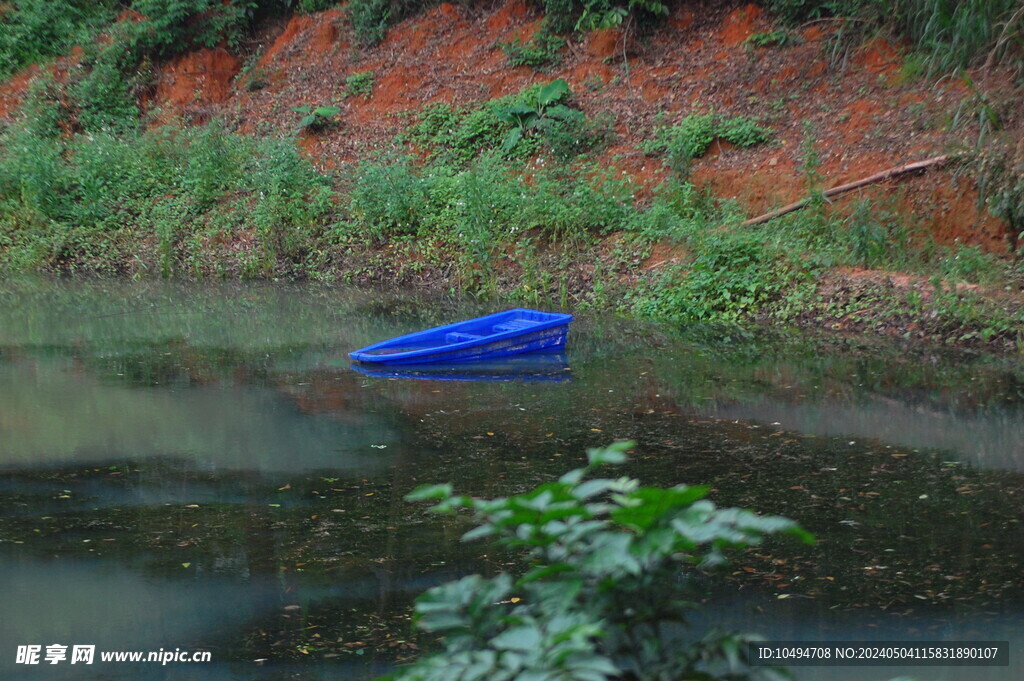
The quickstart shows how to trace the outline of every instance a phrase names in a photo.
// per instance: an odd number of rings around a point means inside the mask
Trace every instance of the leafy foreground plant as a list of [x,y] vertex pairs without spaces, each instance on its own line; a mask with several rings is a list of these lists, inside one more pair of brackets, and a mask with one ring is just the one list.
[[784,679],[782,669],[747,666],[745,636],[711,632],[693,641],[685,629],[687,613],[694,609],[702,589],[696,569],[724,564],[724,551],[757,544],[766,534],[789,533],[809,542],[812,537],[793,521],[734,508],[720,509],[705,499],[706,486],[641,487],[636,479],[584,479],[597,466],[624,462],[631,443],[616,443],[605,449],[588,450],[589,464],[524,494],[489,501],[454,495],[450,484],[418,488],[406,499],[439,501],[431,510],[448,514],[462,508],[473,509],[478,526],[464,535],[466,541],[492,536],[503,547],[525,551],[531,568],[518,579],[504,572],[488,579],[477,574],[431,589],[416,601],[417,623],[424,630],[443,634],[445,650],[397,673],[401,681],[530,681],[632,679],[636,681]]

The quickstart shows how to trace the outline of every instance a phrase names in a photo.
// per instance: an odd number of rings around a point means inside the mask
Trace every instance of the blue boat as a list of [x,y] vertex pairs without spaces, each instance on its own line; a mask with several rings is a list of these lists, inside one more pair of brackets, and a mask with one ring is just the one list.
[[383,365],[416,365],[438,363],[459,363],[499,358],[524,353],[564,347],[569,324],[573,318],[570,314],[548,313],[527,309],[519,308],[416,332],[380,342],[350,353],[352,359],[359,362]]

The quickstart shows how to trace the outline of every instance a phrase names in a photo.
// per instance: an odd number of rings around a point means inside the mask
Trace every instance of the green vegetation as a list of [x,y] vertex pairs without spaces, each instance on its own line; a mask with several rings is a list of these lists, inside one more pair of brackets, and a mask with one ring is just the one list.
[[[0,266],[4,272],[35,270],[238,277],[409,277],[430,269],[462,290],[489,297],[505,291],[533,304],[574,304],[625,309],[663,319],[738,324],[759,320],[855,323],[879,328],[927,318],[921,332],[940,341],[1018,343],[1020,312],[981,301],[977,294],[952,288],[958,282],[996,287],[1021,279],[1017,267],[973,249],[938,250],[876,203],[860,202],[848,216],[827,212],[823,203],[759,227],[741,227],[737,210],[677,178],[665,180],[648,203],[638,204],[629,183],[577,153],[582,128],[567,126],[557,111],[570,111],[565,88],[556,82],[465,110],[435,106],[410,128],[405,139],[425,160],[392,151],[333,177],[316,170],[288,140],[262,140],[234,135],[217,122],[202,128],[65,134],[64,110],[48,97],[45,82],[30,103],[31,116],[4,132],[0,144]],[[815,281],[826,269],[842,265],[900,268],[939,282],[910,290],[875,287],[838,297]],[[650,270],[638,267],[655,243],[675,244],[683,255]],[[817,187],[814,145],[804,150],[809,192]],[[585,283],[581,283],[581,263],[595,263]],[[600,241],[616,232],[616,246],[608,251]],[[663,138],[691,145],[694,138],[677,134]]]
[[335,118],[341,111],[340,107],[330,106],[326,106],[314,107],[310,105],[303,105],[305,106],[292,107],[292,110],[303,115],[298,124],[298,130],[321,131],[338,123]]
[[360,97],[367,100],[371,97],[375,79],[375,75],[373,71],[364,71],[351,74],[346,78],[345,85],[345,97]]
[[786,47],[799,43],[799,37],[795,32],[785,29],[777,29],[769,32],[759,32],[751,34],[745,41],[745,44],[752,48]]
[[299,0],[297,8],[301,13],[313,13],[323,11],[333,6],[338,4],[338,0]]
[[509,43],[498,43],[507,58],[509,65],[513,67],[526,66],[536,69],[557,65],[561,60],[560,52],[567,44],[566,39],[552,32],[546,20],[528,42],[523,43],[516,39]]
[[419,120],[403,135],[402,140],[426,151],[431,160],[462,168],[485,152],[499,150],[507,158],[525,159],[540,153],[553,154],[558,160],[569,160],[593,148],[608,137],[607,124],[600,120],[588,120],[582,112],[565,104],[572,96],[566,81],[558,79],[545,85],[532,85],[518,94],[488,101],[476,107],[453,107],[444,103],[424,108]]
[[946,0],[896,0],[892,3],[876,0],[768,0],[767,7],[782,19],[794,24],[811,19],[829,16],[851,18],[863,28],[886,28],[908,38],[924,54],[928,70],[935,74],[943,73],[988,61],[1012,60],[1019,67],[1021,63],[1020,45],[1024,26],[1024,15],[1017,0],[965,0],[961,2]]
[[[51,107],[59,107],[69,128],[88,132],[132,130],[139,125],[138,99],[152,84],[152,62],[190,49],[220,45],[236,46],[257,14],[282,7],[282,0],[246,2],[211,0],[181,0],[171,3],[154,0],[137,0],[127,4],[74,2],[68,3],[51,0],[18,0],[4,11],[4,21],[0,25],[0,76],[5,76],[22,65],[67,52],[73,44],[83,46],[77,68],[69,70],[66,83],[59,87],[41,88],[39,93]],[[118,13],[129,8],[132,13],[117,21]]]
[[663,18],[668,15],[667,5],[656,0],[629,0],[625,2],[610,0],[544,0],[545,14],[554,32],[563,33],[574,30],[583,31],[620,26],[628,17],[635,17],[642,21],[648,21],[659,18]]
[[747,666],[744,636],[706,631],[680,638],[681,631],[669,632],[665,625],[687,626],[687,614],[697,608],[703,590],[697,572],[723,565],[727,552],[759,544],[765,536],[787,532],[811,543],[811,536],[787,518],[762,516],[736,508],[719,509],[705,498],[710,488],[680,485],[672,488],[641,487],[635,478],[586,479],[598,466],[623,463],[631,443],[616,443],[606,449],[588,449],[588,465],[522,494],[487,501],[454,494],[450,485],[421,487],[406,498],[438,501],[432,510],[444,513],[471,508],[478,526],[463,536],[464,541],[490,537],[503,548],[527,554],[528,568],[522,575],[471,576],[431,589],[416,601],[417,624],[425,631],[444,634],[444,652],[420,660],[397,676],[409,681],[500,679],[587,679],[632,678],[643,681],[671,678],[736,679],[780,679],[779,670]]
[[390,0],[350,0],[346,9],[347,17],[357,41],[363,46],[374,46],[382,41],[392,20],[397,20]]
[[15,0],[4,7],[0,24],[0,77],[6,77],[20,68],[67,52],[75,45],[88,44],[100,29],[110,24],[118,14],[118,2],[60,2],[40,0]]
[[[104,133],[66,137],[22,127],[7,131],[0,142],[0,258],[3,270],[58,269],[114,273],[158,267],[162,274],[222,272],[245,276],[269,276],[280,268],[302,273],[330,210],[330,185],[297,152],[290,140],[260,140],[233,135],[215,124],[202,128],[184,130],[168,128],[148,132]],[[220,262],[209,251],[251,238],[257,248],[234,254],[234,261]]]
[[705,114],[691,114],[674,126],[659,125],[655,130],[653,139],[645,141],[642,146],[644,152],[651,155],[661,154],[665,156],[667,165],[684,178],[688,175],[693,160],[702,156],[717,138],[741,147],[748,147],[765,143],[771,139],[771,131],[759,125],[756,120],[742,116],[729,118],[713,113]]

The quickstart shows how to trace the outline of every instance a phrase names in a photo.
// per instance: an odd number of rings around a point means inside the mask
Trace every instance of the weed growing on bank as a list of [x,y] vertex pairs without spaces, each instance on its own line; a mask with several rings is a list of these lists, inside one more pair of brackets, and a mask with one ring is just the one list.
[[323,235],[332,206],[330,182],[301,157],[290,140],[259,140],[231,134],[217,124],[191,129],[165,128],[156,131],[65,136],[42,135],[28,127],[16,127],[6,132],[0,144],[0,267],[7,271],[43,270],[112,273],[156,270],[164,276],[211,272],[220,250],[232,251],[240,243],[246,244],[226,273],[242,276],[270,276],[283,267],[300,273]]

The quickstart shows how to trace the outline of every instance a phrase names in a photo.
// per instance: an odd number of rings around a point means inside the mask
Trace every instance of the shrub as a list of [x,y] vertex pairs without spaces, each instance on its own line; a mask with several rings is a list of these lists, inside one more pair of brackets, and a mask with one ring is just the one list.
[[974,152],[967,166],[976,173],[979,187],[979,197],[992,214],[1006,221],[1009,227],[1011,248],[1015,251],[1019,248],[1024,234],[1024,145],[1020,145],[1011,135],[1001,132],[991,137]]
[[357,41],[361,44],[368,47],[378,44],[383,40],[392,15],[389,0],[350,0],[347,6],[347,17]]
[[657,0],[629,0],[625,2],[610,0],[545,0],[544,4],[546,16],[554,31],[562,33],[572,30],[583,31],[620,26],[628,17],[632,16],[643,22],[663,18],[668,15],[667,5]]
[[720,322],[731,323],[748,321],[768,312],[771,305],[782,298],[786,289],[810,275],[810,269],[801,269],[791,264],[784,250],[765,243],[759,234],[752,232],[714,231],[691,241],[691,245],[696,253],[691,263],[667,269],[644,290],[637,292],[634,305],[638,311],[654,316],[683,321]]
[[588,450],[588,465],[531,491],[507,498],[480,500],[454,494],[450,485],[423,486],[406,497],[411,500],[435,500],[434,512],[472,511],[477,525],[462,537],[467,541],[489,538],[505,548],[524,553],[529,568],[518,577],[504,572],[490,578],[474,575],[429,590],[416,601],[417,626],[444,636],[442,653],[423,659],[397,675],[404,681],[469,681],[479,679],[571,679],[597,681],[628,678],[649,681],[671,678],[731,679],[780,678],[776,669],[747,667],[743,635],[688,631],[686,614],[696,608],[703,589],[696,572],[724,565],[728,551],[758,544],[767,536],[785,532],[811,542],[810,535],[786,518],[759,515],[736,508],[719,509],[707,499],[708,487],[682,485],[667,489],[642,486],[629,477],[586,479],[599,466],[622,463],[632,443],[617,443],[607,448]]
[[458,167],[465,167],[482,154],[497,151],[507,158],[524,159],[546,150],[562,160],[566,160],[586,151],[610,135],[610,125],[605,119],[589,120],[579,111],[564,104],[572,94],[564,80],[559,79],[545,85],[535,84],[514,95],[488,101],[474,108],[457,108],[443,103],[425,107],[419,120],[399,139],[429,153],[430,159]]
[[392,158],[382,157],[376,160],[360,163],[356,171],[355,182],[349,197],[349,212],[361,231],[365,230],[377,243],[383,243],[389,236],[417,234],[422,217],[429,214],[428,206],[431,180],[420,176],[415,170],[409,158],[405,157]]
[[306,13],[308,14],[323,11],[339,3],[338,0],[300,0],[298,4],[298,10],[302,13]]
[[693,159],[698,158],[704,154],[715,139],[719,138],[741,147],[748,147],[767,142],[771,137],[771,131],[759,125],[756,120],[745,117],[727,118],[714,113],[690,114],[674,126],[659,125],[655,130],[653,139],[645,141],[641,146],[644,152],[651,155],[663,154],[669,167],[683,178],[688,175]]
[[114,20],[120,4],[111,0],[62,2],[54,0],[16,0],[6,4],[0,11],[0,78],[6,77],[18,69],[32,63],[67,52],[72,46],[90,44],[96,32]]
[[769,32],[759,32],[751,34],[744,42],[748,46],[754,48],[783,47],[788,47],[797,44],[800,40],[798,34],[790,30],[784,29],[777,29]]
[[945,253],[938,263],[940,270],[945,277],[957,282],[966,282],[974,284],[990,285],[996,282],[1006,270],[998,258],[983,251],[980,246],[966,246],[957,242],[953,248],[945,249]]
[[414,145],[427,152],[433,160],[460,167],[464,167],[483,152],[499,148],[508,131],[509,125],[500,119],[497,111],[504,100],[492,100],[475,109],[458,107],[440,103],[425,107],[421,113],[419,121],[410,127],[400,140]]

